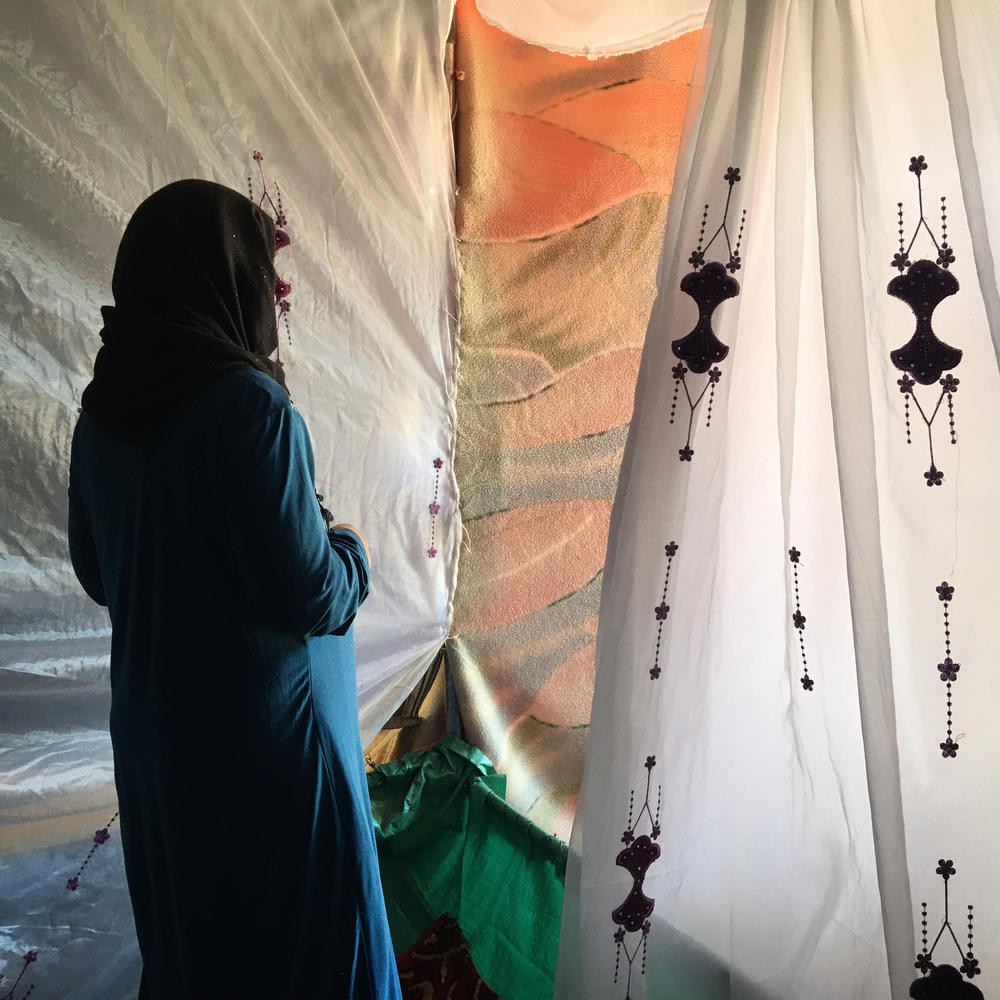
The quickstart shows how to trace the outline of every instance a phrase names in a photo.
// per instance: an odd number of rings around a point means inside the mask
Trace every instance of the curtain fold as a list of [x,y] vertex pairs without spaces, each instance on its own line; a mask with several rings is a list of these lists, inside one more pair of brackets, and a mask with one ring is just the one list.
[[990,997],[1000,983],[998,877],[991,847],[1000,832],[1000,808],[983,790],[996,782],[998,679],[989,667],[1000,639],[992,612],[992,565],[1000,548],[994,517],[999,377],[991,332],[996,296],[990,203],[1000,189],[985,164],[996,137],[995,67],[984,46],[999,17],[980,4],[752,2],[714,3],[703,31],[699,103],[689,111],[660,264],[660,287],[644,346],[630,431],[612,515],[598,635],[595,693],[584,783],[571,842],[556,997],[905,998],[917,977],[936,983],[946,963]]

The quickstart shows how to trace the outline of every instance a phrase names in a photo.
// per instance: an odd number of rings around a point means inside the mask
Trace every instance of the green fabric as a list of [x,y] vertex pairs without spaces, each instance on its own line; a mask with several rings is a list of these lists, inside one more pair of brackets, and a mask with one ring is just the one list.
[[544,833],[504,802],[506,780],[482,753],[449,734],[435,747],[383,765],[368,775],[383,885],[393,943],[397,954],[410,947],[438,916],[447,912],[456,918],[469,944],[471,956],[484,981],[505,1000],[550,1000],[553,990],[560,926],[567,848],[561,841]]

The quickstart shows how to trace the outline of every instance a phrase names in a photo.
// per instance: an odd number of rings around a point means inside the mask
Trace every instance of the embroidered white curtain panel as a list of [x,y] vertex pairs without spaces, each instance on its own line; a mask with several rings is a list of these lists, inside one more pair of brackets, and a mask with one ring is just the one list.
[[[991,41],[1000,36],[1000,8],[992,4],[923,0],[718,0],[709,11],[681,154],[610,534],[599,625],[596,685],[584,786],[572,836],[556,995],[560,999],[779,1000],[996,995],[1000,989],[1000,806],[995,792],[1000,757],[997,590],[1000,393],[996,240],[1000,234],[1000,76]],[[951,974],[963,982],[951,992],[930,992]]]

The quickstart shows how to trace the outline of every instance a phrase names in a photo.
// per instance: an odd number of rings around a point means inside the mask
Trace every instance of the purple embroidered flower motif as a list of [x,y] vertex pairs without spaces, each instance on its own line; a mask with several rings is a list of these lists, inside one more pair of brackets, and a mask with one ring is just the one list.
[[724,176],[724,180],[733,184],[739,182],[741,178],[740,175],[740,168],[736,167],[729,167]]
[[69,878],[66,884],[67,888],[71,891],[76,891],[79,887],[80,882],[79,877],[76,876]]
[[254,150],[252,156],[253,160],[259,164],[262,162],[263,157],[261,152],[257,150]]
[[951,859],[940,859],[935,873],[939,875],[946,881],[948,880],[950,876],[956,874],[956,870]]
[[943,481],[943,472],[937,469],[932,465],[930,469],[923,474],[928,487],[935,486],[941,486]]
[[915,382],[909,375],[904,373],[902,377],[896,381],[900,388],[900,392],[905,395],[912,393]]
[[929,165],[927,164],[923,155],[919,155],[910,158],[910,163],[909,170],[919,176]]
[[443,461],[441,458],[437,458],[433,461],[433,465],[435,469],[440,469],[443,465]]
[[676,555],[679,546],[674,540],[665,545],[665,553],[667,557],[672,558]]
[[690,461],[694,454],[693,449],[686,445],[686,446],[679,450],[679,456],[681,461]]
[[799,611],[793,612],[792,618],[793,624],[796,629],[801,631],[804,630],[806,623],[806,617]]
[[925,952],[921,952],[916,957],[916,961],[914,965],[921,973],[925,973],[934,967],[934,965],[930,957],[930,955]]
[[433,502],[427,506],[431,515],[437,515],[440,510],[440,506],[437,502]]
[[38,951],[33,949],[27,952],[24,956],[24,960],[26,964],[30,964],[36,961],[38,957]]
[[708,371],[709,381],[712,384],[717,384],[721,379],[722,371],[717,367],[713,367]]
[[275,254],[279,251],[290,245],[291,241],[289,235],[282,229],[278,228],[275,232]]
[[952,249],[947,243],[942,243],[940,247],[936,263],[942,267],[947,269],[951,263],[954,263],[956,258]]
[[622,843],[628,845],[632,843],[635,838],[633,833],[629,828],[623,832],[621,839]]
[[731,255],[730,259],[726,265],[727,270],[731,273],[734,273],[741,268],[741,257],[737,252]]
[[672,368],[672,375],[675,380],[682,380],[687,372],[686,365],[679,363]]
[[951,374],[947,374],[939,380],[944,392],[954,394],[957,392],[960,381]]
[[275,300],[276,302],[288,297],[292,290],[292,285],[279,276],[276,276],[275,291]]
[[961,966],[960,971],[966,975],[970,979],[982,971],[977,960],[974,956],[972,952],[968,952]]
[[943,758],[954,758],[957,756],[958,744],[949,736],[944,743],[939,744]]
[[107,842],[110,838],[110,834],[107,828],[103,828],[95,831],[93,842],[97,845],[101,845]]
[[957,680],[957,674],[960,668],[960,664],[953,661],[950,657],[946,657],[943,662],[936,665],[940,673],[940,679],[943,681],[948,681],[952,682]]
[[936,591],[938,594],[940,602],[949,602],[952,600],[955,588],[946,581],[942,581],[940,585],[936,587]]
[[697,249],[693,251],[688,259],[688,262],[692,267],[697,268],[701,266],[704,262],[704,252]]
[[624,940],[625,936],[625,932],[624,928],[620,927],[614,932],[614,940],[617,944],[621,944]]
[[437,551],[435,547],[431,546],[431,547],[427,549],[427,554],[429,558],[435,558],[437,554]]
[[278,304],[278,311],[280,315],[283,315],[290,311],[291,307],[290,301],[286,298],[281,300]]
[[905,252],[899,252],[894,255],[890,266],[898,269],[902,273],[906,267],[910,266],[911,262]]
[[804,675],[800,680],[804,690],[808,691],[812,691],[814,687],[814,682],[812,678],[808,675]]
[[649,671],[651,679],[658,679],[661,674],[661,668],[657,665],[652,666]]
[[656,757],[653,755],[651,755],[646,757],[645,765],[644,765],[647,770],[651,770],[655,766],[656,762]]
[[654,609],[655,616],[657,621],[662,621],[666,619],[670,609],[666,604],[661,602],[661,604]]
[[795,563],[799,563],[801,552],[794,547],[792,547],[788,552],[789,557],[791,562]]

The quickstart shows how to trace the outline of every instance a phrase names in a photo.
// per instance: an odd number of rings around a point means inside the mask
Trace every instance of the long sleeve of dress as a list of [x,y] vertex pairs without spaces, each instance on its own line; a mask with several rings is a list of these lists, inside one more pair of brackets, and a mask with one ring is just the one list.
[[71,561],[76,575],[85,592],[99,605],[106,606],[108,602],[100,572],[93,532],[78,491],[71,475],[69,490],[68,536]]
[[298,412],[288,403],[273,405],[250,421],[231,424],[232,433],[225,435],[225,453],[220,464],[218,487],[227,542],[248,599],[260,621],[276,629],[301,636],[346,633],[369,588],[369,567],[362,541],[350,531],[327,531],[315,497],[313,453],[307,430]]

